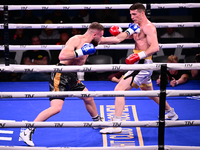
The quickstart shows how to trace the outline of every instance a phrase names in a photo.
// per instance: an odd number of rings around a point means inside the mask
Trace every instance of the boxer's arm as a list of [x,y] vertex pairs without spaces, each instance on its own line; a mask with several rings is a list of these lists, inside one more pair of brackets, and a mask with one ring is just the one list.
[[78,45],[78,44],[80,41],[80,39],[75,36],[71,38],[70,38],[65,45],[65,46],[61,51],[59,55],[59,60],[62,61],[69,60],[75,58],[76,58],[74,51]]
[[98,44],[117,44],[121,42],[126,39],[132,39],[133,37],[133,35],[131,35],[129,36],[126,32],[122,32],[116,36],[106,37],[102,37],[100,43]]
[[146,25],[143,29],[143,31],[146,36],[148,45],[150,45],[150,46],[149,48],[145,50],[146,55],[149,56],[150,56],[159,51],[159,46],[157,36],[157,32],[155,26],[153,24],[150,24]]

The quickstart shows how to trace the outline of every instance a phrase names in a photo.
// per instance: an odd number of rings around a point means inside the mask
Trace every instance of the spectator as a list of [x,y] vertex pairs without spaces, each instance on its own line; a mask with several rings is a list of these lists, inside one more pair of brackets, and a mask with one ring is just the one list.
[[56,45],[66,45],[64,44],[68,41],[69,37],[69,34],[67,33],[64,33],[60,34],[60,40],[57,44],[56,42]]
[[177,33],[176,28],[166,28],[167,32],[159,37],[162,38],[184,38],[184,36],[178,32]]
[[[170,83],[171,86],[174,87],[180,84],[183,84],[187,82],[189,78],[190,74],[188,71],[180,70],[170,70],[167,72],[167,76],[168,80],[167,82],[168,84],[170,79],[171,80]],[[174,55],[170,55],[168,58],[167,64],[168,63],[178,63],[178,57]],[[160,85],[160,75],[158,80],[157,78],[157,85]]]
[[[22,64],[29,65],[48,65],[50,57],[48,52],[44,50],[28,50],[24,52],[22,59]],[[36,73],[23,73],[21,77],[21,81],[48,81],[49,79],[49,73],[45,73],[40,72]],[[33,45],[40,45],[41,43],[41,42],[38,36],[33,36],[31,40]]]
[[[100,9],[102,10],[97,10],[95,15],[98,21],[98,22],[107,23],[113,23],[120,22],[118,11],[119,10],[113,9]],[[108,0],[101,0],[101,4],[110,4],[110,1]]]
[[[181,60],[185,59],[184,58],[184,54],[183,56],[182,53],[183,49],[179,47],[178,47],[174,49],[165,49],[164,52],[161,47],[159,54],[160,53],[161,55],[162,50],[164,54],[164,55],[168,55],[168,56],[172,54],[176,56]],[[166,30],[167,32],[159,37],[165,39],[170,38],[184,38],[184,36],[178,32],[177,33],[177,29],[175,28],[166,28]]]
[[[45,28],[47,29],[43,30],[39,36],[39,37],[41,40],[50,39],[60,39],[60,32],[59,34],[58,30],[53,29],[49,28]],[[52,21],[51,20],[47,20],[46,22],[45,20],[45,24],[52,24]]]
[[[68,14],[61,10],[55,10],[51,13],[46,13],[44,17],[43,16],[43,21],[48,20],[50,20],[54,23],[70,23],[71,21],[69,16],[68,15]],[[62,1],[58,0],[56,1],[55,1],[54,5],[61,5],[63,4]]]
[[123,77],[124,73],[123,71],[119,71],[119,72],[114,73],[108,76],[108,80],[110,80],[110,81],[118,83]]
[[[27,23],[36,24],[41,23],[41,20],[37,17],[33,15],[31,10],[26,10],[25,9],[24,14],[22,18],[21,17],[22,23]],[[25,29],[25,30],[29,36],[30,38],[34,35],[39,35],[41,31],[41,29],[33,29],[35,30],[31,29]]]
[[73,28],[71,33],[73,37],[75,35],[82,34],[82,33],[81,29],[75,28]]
[[[26,30],[22,28],[18,28],[10,30],[9,40],[10,39],[11,40],[10,44],[26,44],[28,43],[30,39],[28,35],[29,35],[27,31],[28,30]],[[19,25],[23,24],[21,19],[16,19],[14,22]]]
[[[75,22],[76,23],[80,23],[84,22],[85,23],[94,22],[95,20],[95,16],[87,10],[85,9],[81,9],[80,11],[79,9],[79,13],[72,19],[73,24]],[[81,22],[78,22],[79,21]]]
[[[200,70],[191,70],[191,74],[194,79],[200,80]],[[198,54],[196,54],[194,61],[194,63],[200,63],[200,53]]]

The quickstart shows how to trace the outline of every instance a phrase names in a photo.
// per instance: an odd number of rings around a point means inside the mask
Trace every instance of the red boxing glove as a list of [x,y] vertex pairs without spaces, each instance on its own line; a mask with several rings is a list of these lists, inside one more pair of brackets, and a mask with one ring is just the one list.
[[109,32],[114,36],[115,36],[122,32],[122,28],[117,26],[112,26],[111,28],[110,26]]
[[142,59],[146,57],[147,57],[145,52],[143,51],[141,52],[136,54],[132,54],[127,57],[125,61],[127,65],[128,64],[133,64],[141,59]]

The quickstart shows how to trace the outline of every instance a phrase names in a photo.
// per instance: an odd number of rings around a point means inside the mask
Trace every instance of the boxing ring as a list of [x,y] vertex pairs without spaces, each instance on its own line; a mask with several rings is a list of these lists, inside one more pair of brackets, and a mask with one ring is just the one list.
[[[8,32],[9,29],[15,29],[20,28],[29,29],[62,28],[87,28],[90,24],[37,24],[9,24],[7,17],[8,17],[8,11],[15,10],[34,10],[60,9],[64,10],[77,9],[128,9],[131,4],[119,5],[39,5],[18,5],[12,6],[8,5],[0,6],[0,10],[4,10],[4,14],[5,20],[4,24],[0,24],[0,29],[4,29],[5,34],[4,45],[0,45],[0,50],[5,50],[5,65],[0,65],[0,72],[52,72],[56,71],[63,72],[84,72],[107,71],[145,70],[161,70],[161,85],[160,90],[148,91],[115,91],[111,90],[105,91],[98,91],[100,90],[85,92],[79,92],[75,91],[71,92],[68,91],[64,92],[49,92],[48,90],[39,92],[39,91],[21,91],[16,92],[10,91],[0,91],[0,103],[8,100],[8,101],[13,102],[19,98],[31,100],[30,99],[38,100],[36,98],[61,97],[73,98],[78,97],[102,97],[106,98],[113,97],[138,97],[159,96],[160,98],[159,113],[160,119],[155,121],[138,121],[135,116],[134,121],[130,121],[112,122],[108,121],[100,122],[91,122],[86,119],[86,121],[65,121],[57,122],[59,121],[36,122],[10,121],[0,120],[0,129],[15,128],[25,128],[29,127],[46,128],[81,128],[104,127],[114,127],[118,126],[125,127],[136,127],[137,132],[139,133],[138,127],[152,128],[158,128],[158,145],[148,146],[140,143],[139,146],[128,146],[114,147],[106,145],[102,147],[64,147],[60,146],[56,147],[29,147],[21,146],[0,145],[0,149],[5,150],[25,150],[29,149],[36,150],[52,150],[56,149],[71,150],[94,150],[106,149],[111,150],[124,149],[122,150],[137,149],[147,150],[164,149],[177,150],[200,149],[200,145],[194,146],[182,146],[166,145],[164,144],[165,134],[165,127],[177,127],[200,126],[200,120],[189,120],[169,121],[165,121],[164,116],[165,101],[167,97],[172,97],[193,96],[200,95],[200,90],[166,90],[165,79],[166,70],[185,70],[200,69],[200,63],[192,63],[170,64],[156,63],[149,65],[143,65],[139,64],[131,65],[116,64],[106,65],[94,65],[72,66],[60,66],[50,65],[46,66],[42,65],[37,66],[31,65],[32,66],[20,65],[13,65],[9,64],[9,51],[16,50],[30,50],[34,49],[43,50],[58,50],[63,49],[64,45],[9,45]],[[147,12],[151,9],[182,8],[200,8],[200,3],[188,3],[184,4],[180,3],[176,4],[165,4],[165,7],[161,4],[146,4]],[[200,27],[200,22],[188,22],[186,23],[154,23],[156,28],[177,27]],[[180,46],[183,48],[195,48],[199,47],[200,43],[182,43],[172,44],[158,44],[162,48],[176,48]],[[100,45],[95,48],[97,49],[133,49],[135,44],[118,44],[116,45]],[[129,23],[115,23],[115,25],[126,28]],[[105,28],[109,28],[114,24],[102,23]],[[95,134],[89,133],[95,136],[96,132],[92,130]],[[131,105],[133,111],[135,106]],[[91,83],[86,82],[86,86]],[[102,135],[104,140],[106,135]],[[6,88],[6,83],[4,85]]]

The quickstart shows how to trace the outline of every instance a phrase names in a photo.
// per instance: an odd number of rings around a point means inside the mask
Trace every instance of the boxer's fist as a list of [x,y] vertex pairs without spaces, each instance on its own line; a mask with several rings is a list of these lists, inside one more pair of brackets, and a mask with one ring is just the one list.
[[122,32],[122,28],[117,26],[112,26],[111,28],[110,26],[109,32],[114,36],[115,36]]
[[143,51],[141,52],[136,54],[132,54],[127,57],[125,61],[127,65],[128,64],[133,64],[141,59],[145,58],[146,57],[146,53]]
[[140,28],[138,24],[131,23],[130,22],[129,27],[125,32],[127,32],[128,36],[129,35],[140,33]]
[[81,47],[83,48],[75,50],[75,56],[78,57],[85,55],[92,54],[94,54],[96,51],[94,45],[90,43],[86,43]]

